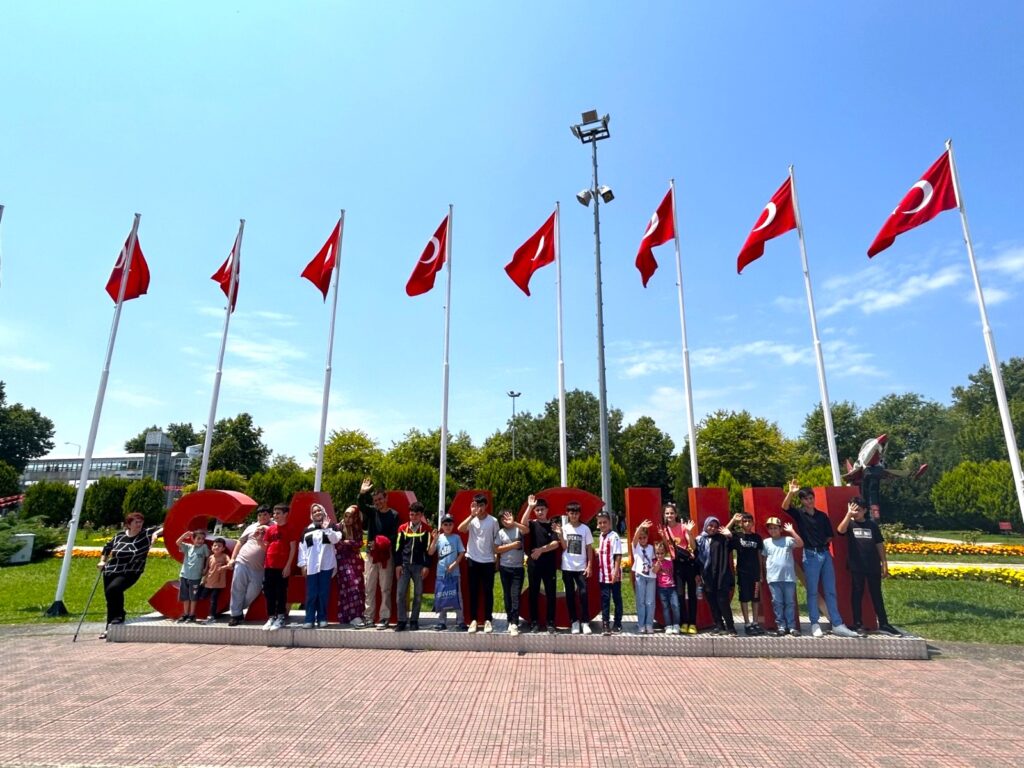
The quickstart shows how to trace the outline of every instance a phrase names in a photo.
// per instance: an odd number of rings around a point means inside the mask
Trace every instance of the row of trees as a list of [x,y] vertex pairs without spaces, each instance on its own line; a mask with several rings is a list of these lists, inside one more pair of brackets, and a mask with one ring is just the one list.
[[[1021,523],[989,370],[982,368],[953,390],[948,407],[915,394],[887,395],[865,409],[845,400],[832,405],[839,457],[854,459],[864,439],[888,433],[887,465],[893,468],[912,468],[928,462],[930,471],[918,481],[890,481],[885,490],[886,519],[924,525],[993,527],[1000,519]],[[715,411],[699,423],[697,441],[701,484],[728,487],[734,506],[740,507],[743,487],[782,486],[792,476],[809,485],[831,484],[821,409],[812,405],[797,439],[787,438],[773,421],[743,411]],[[464,431],[449,436],[447,477],[448,503],[459,489],[482,488],[493,490],[497,507],[517,507],[531,491],[558,484],[558,404],[552,398],[537,415],[525,410],[477,446]],[[384,487],[411,490],[431,508],[439,490],[440,432],[413,429],[386,450],[360,429],[333,430],[324,451],[324,487],[340,507],[354,500],[362,477],[370,475]],[[312,489],[313,473],[289,456],[274,457],[249,413],[216,422],[207,487],[245,491],[262,504],[286,500],[297,491]],[[685,506],[691,481],[688,444],[677,452],[672,439],[647,415],[624,427],[622,411],[612,407],[608,418],[614,508],[621,511],[626,486],[656,487]],[[592,393],[576,390],[567,393],[569,484],[600,494],[598,400]],[[108,484],[86,495],[85,519],[98,525],[116,518],[114,511],[127,500],[130,486]],[[1013,358],[1002,367],[1019,445],[1024,437],[1024,358]],[[185,422],[165,428],[178,449],[202,442],[204,435]],[[152,426],[126,442],[126,449],[139,450]],[[513,429],[515,433],[516,461],[511,461]]]

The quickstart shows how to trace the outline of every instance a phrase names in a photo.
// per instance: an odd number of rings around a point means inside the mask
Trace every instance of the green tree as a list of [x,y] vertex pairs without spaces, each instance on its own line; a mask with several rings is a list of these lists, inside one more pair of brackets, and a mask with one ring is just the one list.
[[559,485],[559,474],[557,470],[535,459],[517,459],[516,461],[496,460],[480,466],[477,475],[477,483],[480,488],[492,491],[495,510],[510,509],[518,511],[529,495]]
[[1011,469],[1008,461],[994,461],[978,462],[966,461],[941,476],[932,489],[932,499],[935,511],[935,521],[941,525],[956,528],[965,527],[996,531],[1000,521],[1011,521],[1017,530],[1021,530],[1021,522]]
[[754,417],[747,411],[735,412],[719,410],[706,417],[698,427],[697,446],[699,469],[703,478],[716,478],[723,469],[728,470],[741,485],[753,487],[781,486],[785,482],[788,468],[794,461],[796,450],[795,445],[783,436],[777,424],[760,417]]
[[147,526],[159,524],[165,517],[165,490],[161,483],[151,478],[133,481],[126,492],[122,508],[123,516],[133,512],[138,512],[143,515]]
[[[968,375],[969,385],[954,387],[952,391],[953,408],[966,418],[978,417],[989,407],[995,408],[997,404],[994,386],[988,365],[981,367],[977,372]],[[1014,357],[1000,365],[1007,401],[1024,400],[1024,357]]]
[[263,430],[255,425],[251,415],[247,413],[242,413],[235,417],[222,419],[217,422],[212,438],[209,465],[210,470],[222,469],[237,472],[247,477],[268,468],[268,461],[271,451],[262,441]]
[[[866,438],[860,412],[855,404],[848,401],[839,401],[831,404],[831,412],[839,462],[848,459],[852,461],[856,459],[860,446]],[[811,466],[830,462],[829,451],[823,413],[819,402],[805,417],[800,438],[800,448],[808,455],[805,465]]]
[[325,476],[339,472],[356,473],[363,475],[372,474],[384,455],[376,443],[363,430],[332,430],[325,444],[323,468]]
[[18,472],[11,466],[4,461],[0,461],[0,497],[16,495],[21,492],[20,485],[20,477]]
[[[249,495],[249,480],[240,473],[228,470],[212,470],[207,473],[205,488],[209,490],[222,490],[237,491]],[[197,483],[191,483],[183,487],[183,494],[194,492],[198,489]]]
[[248,481],[248,494],[260,504],[289,503],[294,494],[300,491],[312,491],[314,483],[314,471],[302,469],[293,459],[278,462],[276,459],[274,465],[267,471],[254,474]]
[[714,483],[709,484],[709,487],[718,487],[727,489],[729,494],[729,500],[730,514],[742,513],[744,508],[743,501],[743,487],[731,474],[728,470],[723,469],[719,473],[718,477]]
[[659,429],[652,417],[642,416],[623,430],[619,442],[618,457],[626,473],[627,485],[633,487],[660,487],[665,497],[671,492],[670,468],[674,450],[674,444],[670,437]]
[[189,446],[201,444],[205,438],[205,434],[196,432],[191,423],[172,423],[168,424],[164,432],[173,443],[175,452],[184,452]]
[[693,487],[692,478],[692,471],[690,463],[690,450],[688,442],[681,452],[672,459],[669,469],[670,473],[670,486],[671,492],[666,501],[670,500],[675,502],[681,519],[689,519],[690,515],[689,500],[689,489]]
[[54,424],[51,420],[43,416],[34,408],[27,408],[19,403],[7,405],[4,381],[0,381],[0,460],[13,468],[20,475],[29,460],[47,454],[53,447]]
[[[956,447],[963,458],[974,461],[997,460],[1008,460],[1008,452],[1001,417],[996,406],[986,404],[978,414],[962,420],[956,435]],[[1018,448],[1024,444],[1024,398],[1009,401],[1008,405]]]
[[[602,496],[601,462],[598,454],[581,459],[575,459],[568,464],[568,486],[587,491],[599,497]],[[616,461],[610,460],[610,466],[612,501],[612,511],[618,514],[624,514],[624,492],[627,485],[625,471]]]
[[[406,433],[402,440],[395,443],[387,455],[389,460],[401,464],[421,464],[434,467],[440,467],[440,428],[426,433],[414,428]],[[462,431],[456,434],[448,436],[447,473],[454,481],[457,489],[470,489],[475,487],[475,479],[479,458],[479,452],[466,432]]]
[[54,528],[47,526],[44,517],[27,517],[17,514],[8,514],[0,517],[0,564],[6,564],[11,555],[22,548],[23,541],[14,537],[18,534],[29,533],[33,535],[32,561],[38,560],[51,553],[63,540],[61,532]]
[[861,413],[863,440],[883,434],[889,435],[886,450],[886,464],[891,467],[900,466],[908,455],[925,453],[932,445],[934,432],[946,420],[948,409],[938,403],[930,401],[915,393],[886,395]]
[[67,483],[59,482],[40,481],[29,486],[25,493],[22,509],[22,515],[27,518],[34,517],[42,518],[49,526],[63,526],[69,522],[73,511],[76,494],[76,489]]
[[123,510],[125,497],[131,484],[129,480],[113,477],[104,477],[98,479],[87,488],[84,500],[82,520],[96,527],[106,527],[118,525],[123,519]]
[[[380,464],[373,478],[377,487],[382,487],[387,490],[412,491],[418,500],[424,504],[428,512],[428,520],[432,517],[437,504],[439,485],[439,474],[437,468],[420,463],[399,463],[386,458]],[[445,507],[449,505],[455,493],[454,484],[449,477],[446,487]]]
[[124,445],[125,451],[129,453],[145,453],[146,437],[149,432],[156,431],[160,431],[162,428],[156,425],[152,425],[144,429],[135,436],[127,440]]
[[340,516],[346,507],[357,502],[361,482],[366,473],[356,472],[341,471],[323,475],[322,489],[331,495],[332,500],[336,514]]

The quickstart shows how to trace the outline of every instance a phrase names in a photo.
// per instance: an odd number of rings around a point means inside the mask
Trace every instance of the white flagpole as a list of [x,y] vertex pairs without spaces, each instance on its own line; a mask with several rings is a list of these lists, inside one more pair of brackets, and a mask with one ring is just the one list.
[[122,275],[104,362],[84,456],[71,519],[69,525],[69,532],[54,601],[46,613],[49,617],[68,615],[63,600],[72,561],[72,555],[90,472],[93,453],[109,375],[109,371],[127,284],[133,258],[141,215],[136,212],[126,248],[122,253]]
[[841,486],[841,476],[827,386],[822,349],[817,325],[803,229],[796,187],[794,167],[790,164],[789,171],[794,210],[798,233],[804,279],[810,318],[813,341],[816,358],[822,409],[824,420],[831,468],[834,486]]
[[670,186],[672,193],[672,209],[677,279],[678,299],[681,328],[683,373],[686,396],[687,418],[691,473],[692,477],[691,484],[694,488],[700,487],[696,443],[696,432],[693,409],[692,387],[690,373],[689,354],[685,318],[680,246],[679,231],[676,212],[676,197],[674,179],[670,179]]
[[994,340],[988,317],[969,230],[965,206],[962,198],[952,145],[950,138],[946,143],[952,175],[952,179],[958,207],[960,213],[964,239],[977,296],[984,340],[1011,468],[1013,474],[1015,489],[1022,516],[1024,519],[1024,477],[1021,466],[1019,453],[1007,400]]
[[449,204],[446,233],[446,267],[447,273],[445,307],[444,334],[443,375],[442,416],[440,436],[440,455],[438,512],[439,522],[445,511],[448,427],[449,362],[450,338],[451,271],[452,227],[453,204]]
[[207,474],[218,400],[229,326],[237,285],[237,279],[245,220],[241,219],[232,254],[231,273],[225,319],[220,348],[211,403],[204,442],[204,446],[198,483],[198,490],[204,490]]
[[329,398],[332,370],[332,358],[337,304],[340,278],[341,247],[344,227],[345,210],[341,209],[338,227],[338,234],[335,244],[335,263],[333,271],[333,298],[326,359],[319,439],[315,472],[314,491],[319,492],[322,486],[323,463]]
[[566,400],[564,374],[563,330],[562,303],[562,282],[560,236],[560,202],[556,202],[555,233],[556,259],[556,320],[557,342],[557,370],[559,417],[559,450],[560,484],[563,488],[568,485],[567,468],[567,445]]

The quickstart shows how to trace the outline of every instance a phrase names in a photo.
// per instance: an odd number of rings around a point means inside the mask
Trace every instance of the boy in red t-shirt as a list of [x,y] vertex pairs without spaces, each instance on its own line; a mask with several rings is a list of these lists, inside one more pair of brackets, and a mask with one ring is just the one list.
[[289,512],[289,505],[279,504],[273,508],[273,522],[267,529],[264,539],[267,546],[265,560],[264,582],[263,587],[267,606],[268,620],[262,629],[271,631],[277,630],[287,624],[288,618],[287,592],[288,580],[295,560],[297,549],[297,539],[292,538],[285,530]]

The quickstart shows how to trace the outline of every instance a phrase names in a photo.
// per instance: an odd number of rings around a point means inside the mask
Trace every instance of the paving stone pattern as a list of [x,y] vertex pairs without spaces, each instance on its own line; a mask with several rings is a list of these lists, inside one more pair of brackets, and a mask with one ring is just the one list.
[[9,766],[400,766],[774,766],[1021,766],[1024,753],[1024,660],[944,658],[923,661],[605,657],[601,656],[159,644],[105,643],[90,635],[72,644],[68,636],[9,635],[0,639],[5,684],[0,689],[0,765]]

